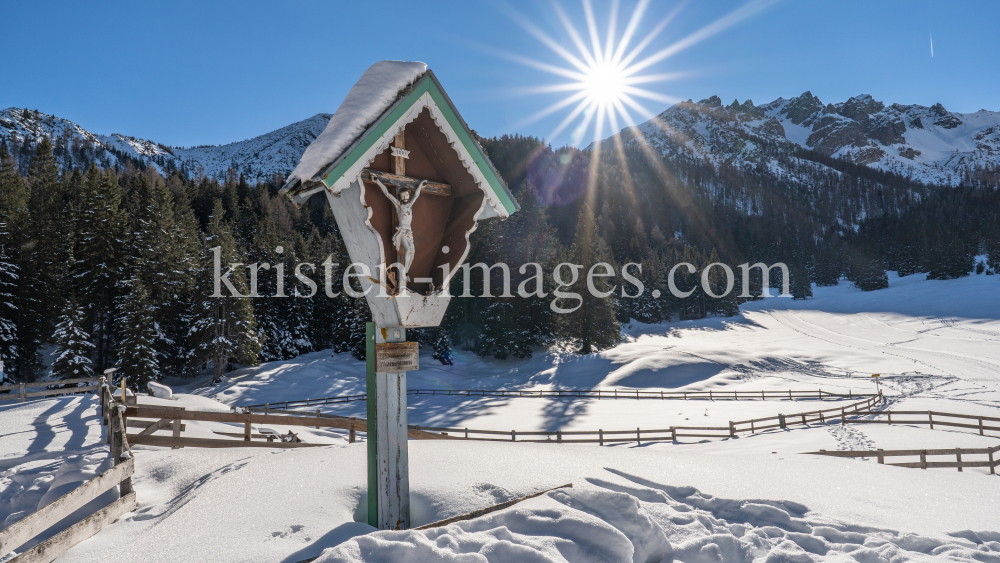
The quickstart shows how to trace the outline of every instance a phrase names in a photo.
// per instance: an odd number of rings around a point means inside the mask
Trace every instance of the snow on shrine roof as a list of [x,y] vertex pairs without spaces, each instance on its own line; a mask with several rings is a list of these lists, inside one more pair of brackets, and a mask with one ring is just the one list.
[[286,189],[299,182],[308,183],[327,166],[339,158],[366,129],[382,115],[398,98],[400,92],[413,83],[426,72],[427,66],[424,62],[380,61],[368,68],[348,93],[322,133],[311,143],[302,156],[300,162],[286,180]]

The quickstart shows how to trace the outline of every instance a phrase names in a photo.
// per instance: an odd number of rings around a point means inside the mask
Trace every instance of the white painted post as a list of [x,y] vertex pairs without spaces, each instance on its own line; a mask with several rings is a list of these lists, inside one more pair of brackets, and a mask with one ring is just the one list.
[[[406,371],[398,372],[376,372],[376,426],[378,481],[378,529],[403,530],[410,528],[410,504],[408,472],[407,414]],[[405,329],[400,327],[376,328],[376,343],[405,342]]]

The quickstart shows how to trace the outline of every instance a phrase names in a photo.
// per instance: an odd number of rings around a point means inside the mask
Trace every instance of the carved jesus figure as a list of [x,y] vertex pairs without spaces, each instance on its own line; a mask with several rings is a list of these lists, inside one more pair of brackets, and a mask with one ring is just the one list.
[[398,199],[391,194],[388,189],[378,178],[373,178],[396,209],[398,222],[392,241],[394,247],[402,250],[404,255],[403,266],[403,280],[408,280],[408,271],[414,257],[415,249],[412,227],[413,212],[412,208],[419,196],[424,185],[428,181],[421,181],[411,197],[409,188],[400,191]]

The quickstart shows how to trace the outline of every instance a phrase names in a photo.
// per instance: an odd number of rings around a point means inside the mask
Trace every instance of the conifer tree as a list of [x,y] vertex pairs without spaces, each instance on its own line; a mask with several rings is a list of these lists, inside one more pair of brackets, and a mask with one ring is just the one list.
[[220,297],[214,297],[216,257],[218,256],[220,276],[224,276],[230,263],[245,262],[238,255],[238,250],[229,224],[223,222],[224,211],[221,200],[216,200],[211,214],[201,257],[201,264],[192,315],[192,327],[189,333],[189,341],[192,347],[190,358],[193,364],[213,363],[215,379],[220,380],[232,360],[244,365],[257,365],[261,347],[252,305],[248,295],[249,290],[244,269],[239,267],[234,268],[228,278],[236,291],[237,295],[233,294],[226,284],[220,282]]
[[0,139],[0,357],[5,363],[5,377],[10,375],[17,363],[17,324],[18,320],[17,297],[19,271],[20,267],[17,259],[21,250],[21,241],[19,225],[23,225],[26,216],[27,191],[12,159],[7,150],[5,140]]
[[89,325],[92,329],[96,348],[96,368],[101,371],[115,364],[115,304],[124,276],[126,239],[128,235],[128,219],[123,201],[124,193],[116,175],[110,171],[103,172],[92,166],[88,171],[80,192],[79,203],[76,215],[76,242],[73,252],[76,259],[74,266],[74,286],[87,313]]
[[121,328],[118,343],[119,356],[118,369],[115,373],[116,378],[125,377],[130,382],[135,382],[139,389],[144,389],[149,381],[158,381],[162,379],[156,344],[163,339],[154,320],[154,311],[150,301],[148,291],[138,276],[134,276],[126,285],[128,291],[119,301],[119,317]]
[[18,355],[16,361],[16,370],[22,380],[32,380],[41,367],[38,349],[53,331],[53,323],[60,313],[59,303],[65,302],[64,290],[67,286],[65,266],[73,237],[71,223],[51,145],[46,137],[37,146],[27,176],[28,192],[26,220],[22,232],[17,291],[18,331]]
[[55,359],[51,367],[50,375],[55,378],[62,379],[70,379],[88,377],[93,375],[93,365],[90,357],[95,347],[90,340],[90,336],[84,328],[85,314],[82,307],[78,305],[72,297],[65,306],[59,320],[52,338],[56,346],[53,355]]
[[[596,263],[610,263],[611,258],[606,245],[598,232],[596,221],[589,204],[585,203],[582,207],[577,220],[576,231],[569,253],[571,263],[584,266],[580,272],[580,278],[574,286],[582,301],[579,308],[560,319],[563,327],[563,334],[576,340],[580,344],[579,354],[591,354],[595,348],[600,349],[612,347],[621,341],[620,328],[617,318],[615,299],[611,296],[603,297],[592,295],[587,286],[588,273]],[[613,284],[605,277],[594,277],[594,288],[601,294],[611,292]],[[598,265],[597,273],[605,273],[604,269]]]

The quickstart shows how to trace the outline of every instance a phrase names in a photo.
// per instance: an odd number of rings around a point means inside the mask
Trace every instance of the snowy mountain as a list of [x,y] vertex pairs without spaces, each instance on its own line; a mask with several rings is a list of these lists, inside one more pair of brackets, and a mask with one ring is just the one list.
[[[282,178],[297,165],[304,150],[323,130],[330,118],[331,114],[320,114],[254,138],[219,146],[205,146],[190,148],[175,148],[151,141],[119,134],[103,135],[91,133],[72,121],[44,113],[17,108],[10,108],[0,111],[0,139],[5,139],[11,154],[29,156],[35,143],[43,137],[48,137],[54,144],[56,156],[64,167],[80,166],[85,167],[92,163],[106,167],[130,161],[156,167],[161,173],[177,169],[191,176],[201,175],[222,178],[230,168],[244,175],[251,182],[263,181],[278,173]],[[20,164],[27,165],[27,158],[22,158]]]
[[[795,175],[774,158],[775,148],[787,152],[805,149],[895,173],[928,183],[958,185],[967,171],[1000,166],[1000,112],[982,110],[967,114],[949,112],[939,103],[930,107],[894,104],[888,106],[868,95],[859,95],[839,104],[825,104],[808,91],[790,99],[781,98],[758,107],[750,100],[725,106],[717,95],[696,103],[689,101],[677,104],[638,127],[645,139],[665,157],[684,155],[708,159],[716,164],[726,162],[737,167],[764,167],[776,172]],[[630,143],[638,142],[634,131],[626,129],[621,132]]]

